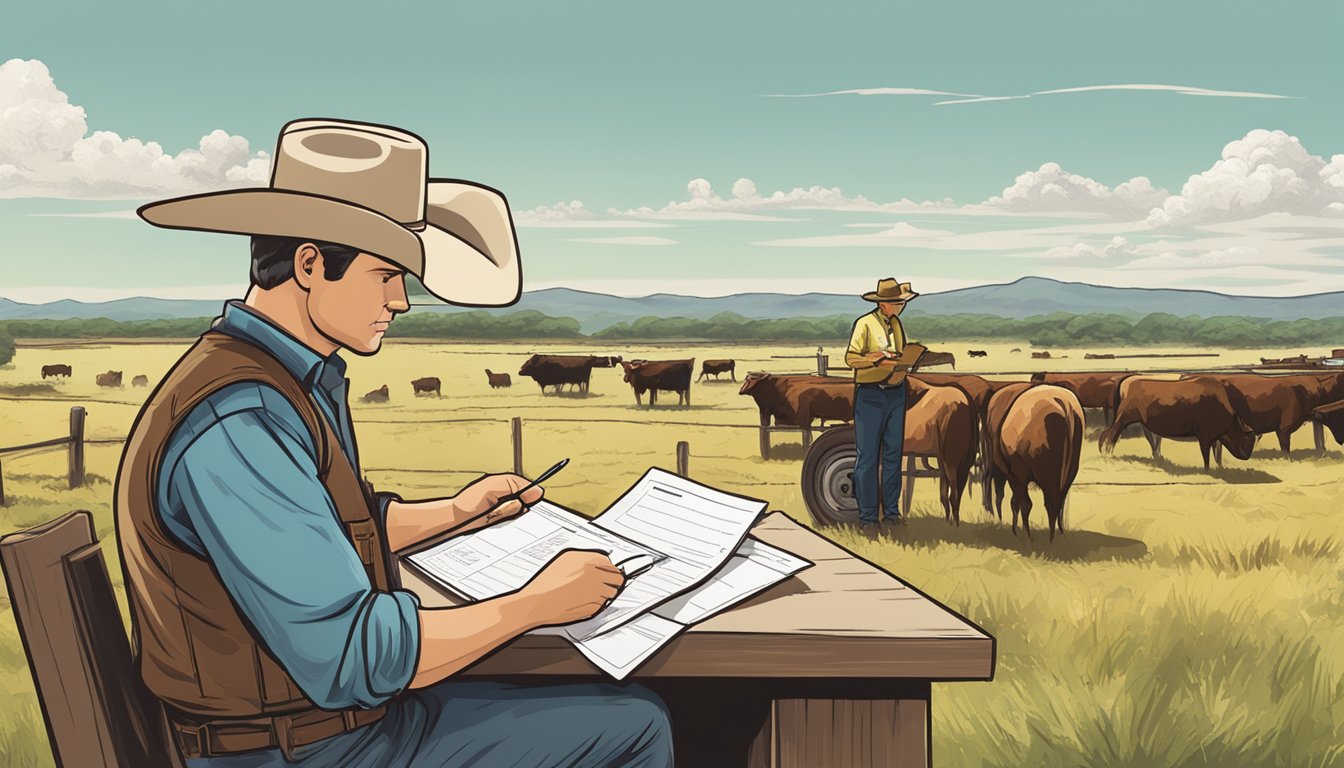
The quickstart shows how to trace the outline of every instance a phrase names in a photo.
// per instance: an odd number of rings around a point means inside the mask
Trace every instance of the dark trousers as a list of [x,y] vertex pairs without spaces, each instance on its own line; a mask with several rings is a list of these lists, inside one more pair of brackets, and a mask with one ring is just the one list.
[[880,459],[883,503],[886,519],[894,520],[899,517],[902,482],[901,468],[904,436],[906,388],[903,383],[896,387],[884,388],[874,385],[860,385],[856,387],[854,416],[857,456],[854,472],[854,487],[859,509],[860,522],[878,522],[879,489],[878,476]]

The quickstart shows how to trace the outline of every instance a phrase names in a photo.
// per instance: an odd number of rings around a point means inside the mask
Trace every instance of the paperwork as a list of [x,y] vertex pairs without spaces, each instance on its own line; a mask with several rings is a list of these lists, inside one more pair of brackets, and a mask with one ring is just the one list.
[[543,500],[522,515],[451,539],[408,557],[409,562],[436,582],[468,600],[482,600],[518,590],[562,549],[601,549],[628,575],[626,585],[609,606],[588,620],[534,631],[566,637],[589,659],[616,678],[622,678],[688,626],[757,593],[811,564],[745,535],[765,510],[765,502],[717,490],[653,467],[599,517],[589,520]]

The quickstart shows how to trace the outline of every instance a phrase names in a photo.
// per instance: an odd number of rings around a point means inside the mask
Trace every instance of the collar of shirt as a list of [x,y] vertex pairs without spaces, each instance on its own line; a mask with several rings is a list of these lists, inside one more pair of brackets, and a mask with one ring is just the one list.
[[335,352],[324,358],[273,322],[236,300],[226,302],[222,315],[213,322],[212,329],[257,345],[276,357],[289,372],[309,390],[320,384],[323,389],[334,398],[345,387],[346,362]]

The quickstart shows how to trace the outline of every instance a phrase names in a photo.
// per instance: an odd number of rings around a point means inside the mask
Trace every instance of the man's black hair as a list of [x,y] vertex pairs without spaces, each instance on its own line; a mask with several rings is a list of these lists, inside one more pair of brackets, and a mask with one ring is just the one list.
[[304,243],[313,243],[321,253],[324,263],[324,276],[329,281],[334,281],[342,278],[360,251],[356,248],[309,238],[253,235],[251,239],[251,283],[263,289],[269,289],[279,286],[294,277],[294,256],[298,247]]

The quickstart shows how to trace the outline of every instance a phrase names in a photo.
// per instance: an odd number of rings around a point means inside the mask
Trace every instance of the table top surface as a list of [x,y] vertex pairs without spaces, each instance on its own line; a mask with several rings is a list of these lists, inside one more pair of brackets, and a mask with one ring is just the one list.
[[[765,516],[751,531],[752,536],[810,561],[813,565],[752,598],[691,627],[641,666],[632,677],[753,677],[950,679],[991,680],[995,656],[994,637],[889,573],[851,553],[778,511]],[[590,674],[601,673],[563,638],[526,634],[470,668],[465,674]],[[402,562],[403,586],[415,592],[427,608],[456,605],[456,601]]]

